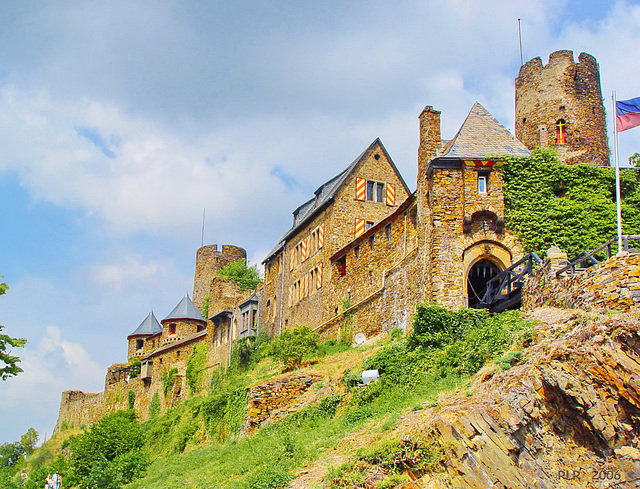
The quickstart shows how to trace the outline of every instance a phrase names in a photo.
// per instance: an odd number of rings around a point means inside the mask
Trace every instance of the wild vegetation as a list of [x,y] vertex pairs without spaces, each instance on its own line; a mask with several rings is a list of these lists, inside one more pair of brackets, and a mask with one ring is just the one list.
[[[4,327],[5,326],[0,325],[0,380],[4,381],[8,378],[14,376],[23,371],[18,365],[20,361],[19,357],[11,354],[9,349],[12,347],[23,347],[26,342],[26,339],[20,338],[14,338],[1,333]],[[5,294],[9,287],[6,283],[2,282],[0,285],[0,295]]]
[[219,270],[218,274],[220,277],[232,280],[235,284],[243,290],[254,290],[262,281],[261,274],[256,265],[248,266],[246,259],[241,258],[234,262],[228,264]]
[[[410,410],[435,405],[439,393],[464,386],[471,375],[490,360],[506,368],[519,361],[530,338],[531,325],[512,312],[490,317],[483,311],[464,309],[453,312],[432,304],[420,305],[410,335],[395,329],[378,343],[353,346],[332,339],[321,343],[308,328],[298,328],[270,344],[266,335],[237,343],[231,368],[218,372],[206,381],[207,388],[199,393],[195,387],[199,380],[188,376],[193,396],[160,415],[158,405],[148,421],[140,423],[131,411],[116,412],[64,442],[65,458],[47,445],[12,469],[14,474],[27,469],[31,480],[41,481],[47,471],[58,470],[66,474],[65,487],[141,488],[209,487],[230,488],[283,488],[294,478],[297,471],[316,460],[325,458],[346,437],[374,435],[374,441],[362,449],[343,454],[341,461],[328,471],[324,483],[329,487],[358,487],[363,480],[374,481],[377,487],[389,487],[407,477],[407,471],[417,474],[440,470],[439,462],[445,447],[426,446],[420,438],[399,439],[391,434],[400,416]],[[332,385],[319,400],[249,435],[239,438],[246,411],[248,385],[254,381],[268,378],[288,368],[303,367],[314,362],[313,368],[331,372],[327,381],[311,387],[319,392],[328,384]],[[361,387],[361,370],[378,369],[381,375],[377,382]],[[3,487],[17,487],[15,479],[4,483]],[[192,364],[197,364],[200,353],[194,351]]]
[[[507,227],[521,239],[526,250],[535,252],[543,257],[547,250],[555,244],[572,257],[583,251],[590,251],[616,235],[616,199],[615,170],[586,164],[568,166],[560,165],[556,155],[551,149],[537,148],[529,157],[511,158],[501,169],[504,181],[505,214]],[[621,169],[620,175],[622,202],[621,208],[622,214],[623,234],[640,234],[640,181],[638,168]]]

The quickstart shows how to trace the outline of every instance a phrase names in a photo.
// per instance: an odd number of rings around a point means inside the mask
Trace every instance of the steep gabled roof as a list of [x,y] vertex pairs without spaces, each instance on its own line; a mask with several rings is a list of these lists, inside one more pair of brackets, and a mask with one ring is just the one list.
[[322,185],[314,192],[315,197],[299,206],[293,213],[294,219],[293,225],[278,241],[262,262],[264,264],[283,247],[287,240],[303,227],[312,219],[329,203],[333,200],[338,191],[347,179],[374,146],[379,145],[386,158],[398,176],[408,195],[410,192],[403,178],[379,138],[375,139],[346,169]]
[[146,318],[138,327],[133,333],[128,336],[128,338],[139,336],[152,336],[162,332],[162,327],[159,323],[152,311],[151,310],[149,314]]
[[199,311],[191,300],[187,292],[184,297],[167,317],[162,320],[163,323],[170,320],[176,320],[180,319],[195,320],[206,322]]
[[526,156],[530,154],[529,150],[518,140],[477,101],[471,109],[468,115],[455,137],[451,140],[438,152],[437,157],[454,158],[466,160],[485,160],[500,154],[507,154],[515,156]]

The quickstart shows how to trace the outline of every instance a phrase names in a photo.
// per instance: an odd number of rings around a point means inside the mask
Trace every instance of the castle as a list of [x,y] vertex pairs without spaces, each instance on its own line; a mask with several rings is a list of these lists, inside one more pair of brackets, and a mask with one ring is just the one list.
[[[192,299],[186,294],[170,314],[159,322],[152,312],[128,337],[128,363],[109,367],[103,393],[89,394],[77,391],[64,391],[56,432],[64,422],[90,423],[110,411],[132,404],[145,420],[152,397],[158,392],[166,409],[186,394],[185,373],[188,358],[196,344],[207,344],[207,370],[229,365],[233,340],[265,330],[272,336],[288,328],[307,325],[324,337],[351,336],[356,333],[370,335],[394,328],[407,329],[417,302],[435,301],[448,307],[477,306],[488,281],[523,256],[519,240],[505,227],[503,188],[499,167],[503,164],[501,156],[525,156],[536,146],[553,146],[566,165],[582,161],[604,166],[610,163],[597,61],[583,52],[576,63],[570,50],[552,53],[546,66],[538,57],[523,65],[516,80],[516,139],[480,103],[475,103],[456,135],[449,141],[441,139],[440,112],[428,105],[419,116],[418,186],[412,194],[379,138],[373,141],[344,171],[319,187],[312,198],[293,211],[293,223],[264,259],[265,281],[256,291],[243,291],[231,281],[217,276],[221,267],[247,255],[237,246],[208,246],[198,249]],[[162,374],[175,367],[179,378],[167,393],[163,392]],[[133,360],[141,362],[139,376],[136,371]]]

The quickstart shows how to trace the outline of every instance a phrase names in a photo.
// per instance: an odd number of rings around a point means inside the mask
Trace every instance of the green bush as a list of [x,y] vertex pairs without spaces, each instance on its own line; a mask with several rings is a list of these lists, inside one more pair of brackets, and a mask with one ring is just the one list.
[[244,258],[241,258],[234,262],[228,264],[219,270],[218,275],[223,278],[231,280],[243,290],[254,290],[262,281],[259,270],[256,265],[249,266]]
[[128,399],[128,409],[134,409],[135,402],[135,398],[136,396],[134,391],[133,390],[129,390],[127,395]]
[[149,417],[152,418],[156,417],[160,412],[161,408],[161,404],[159,395],[157,391],[156,391],[152,397],[149,407]]
[[295,369],[301,366],[304,360],[310,357],[318,352],[318,335],[306,326],[302,326],[292,329],[283,331],[279,337],[274,341],[273,348],[274,354],[284,363],[287,370]]
[[202,388],[204,383],[205,369],[207,361],[207,346],[204,342],[195,344],[187,361],[186,371],[185,373],[187,386],[192,394],[198,393]]
[[163,387],[163,393],[166,400],[168,392],[172,389],[176,382],[178,377],[178,370],[174,367],[167,371],[164,371],[161,375],[161,379]]
[[144,439],[142,428],[136,419],[136,414],[132,411],[119,411],[105,416],[84,433],[70,438],[68,446],[70,453],[68,460],[68,472],[66,484],[71,486],[88,487],[98,487],[106,489],[118,489],[140,475],[149,463],[143,449]]

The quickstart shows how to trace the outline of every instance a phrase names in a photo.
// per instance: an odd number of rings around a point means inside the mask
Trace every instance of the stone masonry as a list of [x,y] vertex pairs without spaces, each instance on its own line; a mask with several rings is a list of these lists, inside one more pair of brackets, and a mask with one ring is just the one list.
[[[574,62],[572,51],[564,50],[551,53],[548,65],[543,65],[539,57],[533,59],[523,65],[515,82],[516,118],[516,136],[530,149],[549,146],[554,148],[559,154],[561,161],[567,164],[582,162],[603,166],[609,166],[609,150],[606,131],[606,120],[601,91],[599,68],[595,57],[585,53],[580,53],[578,63]],[[559,134],[559,130],[564,133],[563,139]]]

